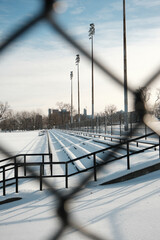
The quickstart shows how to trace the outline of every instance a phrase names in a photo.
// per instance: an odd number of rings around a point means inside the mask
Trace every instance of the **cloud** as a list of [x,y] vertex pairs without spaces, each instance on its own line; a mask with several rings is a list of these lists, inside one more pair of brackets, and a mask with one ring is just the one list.
[[123,10],[123,6],[122,1],[117,1],[119,2],[113,2],[110,4],[112,8],[112,12],[114,10],[118,11],[122,11]]
[[139,0],[141,1],[137,0],[133,0],[133,3],[137,6],[142,6],[148,8],[153,7],[160,6],[160,1],[158,0],[151,0],[153,1],[149,0]]
[[83,11],[84,13],[85,7],[80,6],[82,7],[78,7],[70,12],[72,13],[70,14],[77,15],[78,15],[82,13]]

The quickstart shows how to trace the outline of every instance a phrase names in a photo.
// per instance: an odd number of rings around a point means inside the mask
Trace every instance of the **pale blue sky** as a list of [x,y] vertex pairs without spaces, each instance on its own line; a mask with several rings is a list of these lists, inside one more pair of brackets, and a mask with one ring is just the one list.
[[[3,55],[1,59],[0,77],[1,79],[1,101],[7,101],[14,110],[31,110],[42,109],[46,115],[48,108],[56,108],[56,102],[61,101],[66,103],[70,103],[70,71],[73,71],[74,75],[73,81],[74,85],[74,106],[77,110],[77,84],[75,58],[79,52],[67,43],[44,21],[38,24],[22,37],[15,42]],[[123,0],[65,0],[64,13],[57,14],[57,19],[69,33],[90,51],[90,41],[88,37],[89,24],[94,22],[96,30],[94,40],[94,49],[95,55],[123,79],[123,44],[122,17],[123,17],[122,6]],[[144,81],[154,70],[158,68],[160,61],[160,0],[126,0],[127,38],[128,74],[128,83],[136,88],[143,85]],[[1,41],[24,22],[34,16],[41,7],[43,0],[0,0],[0,24],[1,22],[0,35]],[[105,107],[110,104],[115,104],[119,110],[123,108],[123,89],[121,89],[109,78],[105,76],[95,67],[95,112],[103,111]],[[80,90],[81,112],[83,112],[83,108],[87,107],[88,113],[91,113],[91,67],[90,62],[80,55]],[[160,87],[157,82],[155,89]],[[132,102],[129,97],[129,101],[130,107]]]

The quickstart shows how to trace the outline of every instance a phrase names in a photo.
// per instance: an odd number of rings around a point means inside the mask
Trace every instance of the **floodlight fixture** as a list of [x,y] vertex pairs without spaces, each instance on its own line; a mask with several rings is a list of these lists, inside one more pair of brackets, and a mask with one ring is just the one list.
[[89,39],[92,39],[94,34],[95,34],[95,27],[94,23],[91,23],[90,26],[88,33],[89,31]]

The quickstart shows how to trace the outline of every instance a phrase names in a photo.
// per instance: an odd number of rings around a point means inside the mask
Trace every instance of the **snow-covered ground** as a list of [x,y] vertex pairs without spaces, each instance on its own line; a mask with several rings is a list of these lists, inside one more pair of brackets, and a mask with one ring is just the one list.
[[[123,160],[109,165],[98,174],[98,181],[95,182],[91,179],[69,203],[69,211],[73,220],[83,229],[86,229],[104,239],[122,240],[132,240],[143,239],[148,240],[153,239],[158,240],[160,237],[160,229],[159,225],[160,219],[160,193],[159,189],[160,183],[160,170],[135,179],[121,183],[102,186],[99,183],[126,172],[126,159]],[[32,179],[27,179],[20,182],[19,193],[14,193],[15,186],[8,187],[6,196],[2,196],[2,188],[1,191],[0,201],[14,197],[19,197],[23,199],[7,204],[0,205],[0,238],[3,240],[13,239],[17,240],[34,239],[49,239],[56,231],[59,227],[60,221],[56,213],[56,208],[58,203],[56,197],[51,195],[46,189],[39,191],[39,182]],[[48,152],[46,135],[38,136],[38,132],[34,131],[32,132],[22,132],[0,133],[0,142],[8,148],[10,153],[14,155],[18,153],[35,152]],[[148,153],[137,155],[131,158],[131,171],[140,167],[149,165],[153,162],[159,162],[159,155],[158,151],[150,150]],[[51,184],[55,183],[60,192],[69,193],[87,173],[83,173],[69,178],[69,189],[64,189],[64,179],[62,178],[50,181]],[[66,154],[53,138],[51,140],[53,145],[52,147],[54,162],[66,158]],[[79,239],[87,239],[74,229],[68,228],[64,233],[61,238],[66,240]],[[85,144],[88,142],[87,152],[91,150],[93,146],[90,140],[85,142]],[[57,166],[53,171],[62,171],[62,168]],[[71,142],[67,149],[72,150],[71,138],[67,139]],[[76,143],[82,149],[83,143]],[[0,155],[1,160],[4,155]]]

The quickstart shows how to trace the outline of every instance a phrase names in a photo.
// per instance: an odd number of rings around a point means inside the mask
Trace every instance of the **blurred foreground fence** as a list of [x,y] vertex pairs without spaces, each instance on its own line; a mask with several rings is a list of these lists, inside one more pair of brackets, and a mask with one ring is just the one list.
[[[15,28],[14,32],[3,42],[1,43],[0,48],[1,53],[5,51],[16,39],[21,36],[28,30],[37,26],[35,25],[41,21],[44,21],[48,23],[54,31],[55,31],[65,40],[75,48],[78,49],[79,53],[83,54],[86,58],[91,59],[90,53],[82,46],[69,35],[57,20],[55,15],[54,6],[59,1],[49,0],[43,0],[43,7],[30,21],[26,22],[23,26],[18,29]],[[58,231],[53,233],[52,239],[58,239],[64,234],[64,230],[68,227],[72,228],[82,234],[91,239],[103,239],[97,235],[82,228],[81,227],[78,222],[73,222],[69,215],[69,211],[65,207],[67,203],[72,201],[72,199],[81,189],[83,185],[87,183],[87,181],[93,177],[94,173],[95,172],[91,172],[87,177],[82,178],[82,179],[78,186],[68,193],[64,194],[60,193],[56,188],[57,187],[50,184],[47,179],[43,179],[43,185],[45,185],[53,195],[53,197],[56,197],[59,203],[57,210],[57,214],[61,220],[61,224],[57,230]],[[139,124],[143,122],[144,117],[147,113],[142,97],[140,93],[136,92],[128,85],[128,91],[134,96],[135,100],[135,110],[139,117],[139,123],[135,124],[132,130],[132,135]],[[123,87],[123,83],[120,78],[105,65],[101,61],[100,63],[95,56],[94,60],[94,64],[104,73],[111,78],[113,82],[117,83],[119,86]],[[152,83],[156,79],[160,73],[160,69],[159,69],[154,73],[146,80],[145,87]],[[1,145],[0,151],[8,157],[12,157],[9,152],[10,152],[7,146],[3,147]],[[39,179],[34,171],[31,166],[28,166],[26,170]],[[107,162],[111,157],[111,153],[107,153],[104,162]],[[113,150],[118,151],[120,145],[118,143]],[[125,134],[126,141],[131,132]],[[100,171],[101,167],[97,170]],[[145,123],[148,124],[148,122]],[[107,237],[104,238],[107,239]]]

